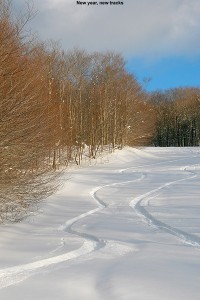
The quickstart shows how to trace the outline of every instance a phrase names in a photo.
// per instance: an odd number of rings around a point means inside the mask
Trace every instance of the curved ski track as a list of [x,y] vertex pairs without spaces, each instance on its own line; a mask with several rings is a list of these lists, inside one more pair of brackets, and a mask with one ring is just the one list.
[[[58,230],[60,230],[79,236],[85,240],[83,244],[79,249],[60,255],[30,263],[0,270],[0,289],[13,285],[25,280],[32,275],[33,275],[34,271],[56,264],[80,257],[81,256],[88,254],[105,246],[107,242],[93,235],[75,230],[71,227],[82,219],[106,208],[107,204],[97,197],[97,192],[101,189],[117,185],[121,185],[142,180],[145,178],[145,174],[141,172],[136,172],[142,175],[137,179],[113,183],[97,187],[90,192],[91,197],[97,202],[98,206],[97,208],[82,214],[68,221],[64,224],[60,226]],[[133,199],[129,204],[143,220],[147,221],[149,225],[154,226],[181,239],[185,243],[196,247],[200,247],[200,238],[196,236],[174,228],[154,218],[140,203],[148,197],[154,195],[160,190],[168,186],[196,177],[194,172],[192,176],[182,179],[166,183],[157,188],[150,191]],[[118,171],[120,173],[125,172],[126,170],[158,164],[170,163],[168,161],[152,164],[126,168]],[[179,160],[181,159],[171,160],[170,162]],[[185,169],[181,168],[185,171]]]
[[[32,275],[33,275],[34,271],[56,264],[77,258],[84,255],[88,254],[105,246],[106,245],[106,241],[98,239],[98,237],[90,234],[77,231],[71,228],[73,225],[82,219],[95,213],[107,207],[107,206],[102,200],[97,197],[96,193],[101,189],[112,186],[118,185],[122,185],[127,183],[140,181],[146,176],[142,173],[140,177],[136,179],[122,182],[117,182],[97,187],[90,192],[91,197],[97,202],[98,208],[89,211],[69,220],[64,224],[57,229],[79,236],[85,240],[83,244],[79,249],[72,251],[68,252],[64,254],[41,260],[31,263],[16,266],[0,270],[0,289],[13,285],[25,280]],[[53,253],[53,251],[50,252]]]
[[157,192],[167,187],[167,186],[174,185],[179,182],[185,181],[196,177],[197,176],[194,172],[190,171],[187,171],[187,167],[182,167],[179,169],[190,173],[194,175],[185,178],[169,182],[162,185],[157,188],[150,191],[135,198],[129,203],[130,207],[132,207],[140,218],[150,226],[156,227],[156,228],[168,233],[176,237],[181,240],[184,244],[187,244],[191,246],[199,248],[200,246],[200,238],[197,236],[178,229],[171,226],[157,219],[150,214],[142,205],[142,201],[146,199],[150,196],[152,196],[151,199],[155,197],[157,194]]

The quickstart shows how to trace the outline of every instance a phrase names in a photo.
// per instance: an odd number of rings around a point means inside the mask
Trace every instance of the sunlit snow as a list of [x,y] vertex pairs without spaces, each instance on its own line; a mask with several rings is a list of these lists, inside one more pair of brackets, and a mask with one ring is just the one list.
[[0,299],[57,300],[101,300],[113,299],[118,300],[196,300],[200,299],[200,163],[200,148],[126,148],[117,151],[109,157],[109,162],[103,163],[102,159],[95,165],[88,167],[74,169],[65,173],[62,178],[63,186],[59,191],[40,204],[39,211],[20,223],[0,226]]

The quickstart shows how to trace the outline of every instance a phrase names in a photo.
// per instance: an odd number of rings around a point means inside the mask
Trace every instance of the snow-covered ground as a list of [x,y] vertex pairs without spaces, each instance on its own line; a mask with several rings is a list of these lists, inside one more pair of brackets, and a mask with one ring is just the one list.
[[63,187],[54,195],[41,204],[39,212],[20,223],[0,226],[0,300],[97,300],[101,299],[128,300],[200,300],[200,294],[200,148],[150,148],[136,149],[126,148],[111,155],[108,163],[78,169],[65,173],[63,177]]

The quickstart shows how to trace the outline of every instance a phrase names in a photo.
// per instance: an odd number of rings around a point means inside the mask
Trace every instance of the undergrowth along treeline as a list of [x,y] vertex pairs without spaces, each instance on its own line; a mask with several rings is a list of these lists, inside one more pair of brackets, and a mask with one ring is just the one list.
[[24,27],[32,15],[29,7],[24,16],[17,20],[13,18],[11,5],[9,0],[0,0],[0,167],[0,223],[6,220],[15,221],[20,220],[30,207],[34,203],[48,195],[56,188],[56,179],[60,165],[68,166],[71,161],[80,164],[83,154],[87,155],[89,160],[95,158],[98,151],[102,151],[106,145],[112,150],[116,147],[121,148],[126,144],[135,145],[147,143],[151,140],[154,127],[154,112],[151,104],[146,101],[148,97],[144,92],[136,79],[125,70],[125,63],[121,55],[112,52],[87,54],[84,50],[76,49],[66,52],[62,51],[53,43],[49,46],[35,40],[24,31]]

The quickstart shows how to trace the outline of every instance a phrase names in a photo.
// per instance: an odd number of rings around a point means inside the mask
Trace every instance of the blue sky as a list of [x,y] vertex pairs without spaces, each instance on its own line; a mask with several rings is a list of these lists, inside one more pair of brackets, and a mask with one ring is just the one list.
[[196,57],[192,58],[175,56],[170,56],[168,57],[160,58],[156,60],[152,61],[148,61],[145,57],[141,58],[132,58],[127,61],[127,70],[135,75],[138,80],[144,87],[147,91],[162,90],[179,87],[189,87],[191,86],[200,88],[200,57]]
[[[125,5],[115,6],[98,6],[77,5],[75,0],[33,0],[37,12],[36,16],[29,24],[33,31],[37,32],[41,40],[56,40],[60,42],[61,48],[67,50],[76,47],[82,48],[89,52],[96,51],[105,51],[109,50],[121,53],[127,62],[127,69],[135,75],[142,84],[144,78],[152,78],[146,87],[149,91],[161,89],[165,89],[177,87],[192,86],[200,87],[200,0],[123,0]],[[13,4],[16,11],[25,7],[25,0],[12,0]]]

